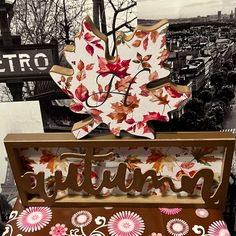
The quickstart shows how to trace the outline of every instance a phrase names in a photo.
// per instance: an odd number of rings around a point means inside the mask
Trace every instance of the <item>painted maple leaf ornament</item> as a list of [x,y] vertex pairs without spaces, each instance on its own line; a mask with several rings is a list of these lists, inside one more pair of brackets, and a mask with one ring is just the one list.
[[138,26],[132,34],[128,36],[122,33],[118,33],[117,42],[117,56],[111,58],[108,48],[108,38],[97,30],[89,17],[86,17],[83,24],[81,33],[77,34],[75,38],[75,45],[69,45],[64,49],[65,57],[71,66],[71,68],[64,68],[59,66],[55,66],[51,69],[50,74],[54,81],[59,85],[62,90],[72,98],[71,110],[77,113],[89,114],[91,116],[85,120],[79,122],[74,125],[72,131],[76,138],[81,138],[87,135],[99,125],[103,123],[107,124],[110,130],[114,135],[119,136],[121,129],[131,134],[150,138],[154,138],[154,133],[147,124],[148,121],[153,120],[169,121],[168,112],[178,108],[184,100],[189,97],[189,89],[185,86],[179,86],[174,84],[168,79],[169,71],[165,66],[164,62],[168,57],[168,52],[166,46],[166,34],[168,22],[164,20],[151,27]]

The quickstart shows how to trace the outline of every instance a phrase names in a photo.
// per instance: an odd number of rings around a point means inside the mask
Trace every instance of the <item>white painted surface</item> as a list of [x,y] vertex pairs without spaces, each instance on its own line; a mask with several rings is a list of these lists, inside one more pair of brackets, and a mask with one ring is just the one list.
[[[7,156],[3,141],[5,137],[8,133],[43,133],[43,127],[41,113],[39,103],[38,101],[30,101],[26,102],[12,102],[0,103],[0,169],[1,167],[0,176],[0,184],[4,182],[6,173],[7,163],[5,159]],[[1,186],[0,191],[1,193]]]

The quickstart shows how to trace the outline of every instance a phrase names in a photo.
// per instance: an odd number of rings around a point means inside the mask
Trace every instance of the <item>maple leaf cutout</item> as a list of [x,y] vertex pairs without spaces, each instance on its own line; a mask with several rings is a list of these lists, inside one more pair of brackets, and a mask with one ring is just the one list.
[[[124,33],[118,33],[116,45],[118,54],[116,57],[111,57],[108,50],[109,46],[107,37],[96,30],[90,18],[86,17],[83,23],[81,32],[76,35],[75,40],[75,45],[66,46],[64,51],[65,57],[71,68],[64,68],[59,66],[55,66],[51,69],[50,74],[53,79],[61,89],[73,99],[71,110],[77,113],[87,114],[91,117],[75,124],[72,131],[76,138],[81,138],[87,135],[99,125],[103,123],[107,124],[111,132],[115,135],[119,136],[122,130],[134,135],[152,138],[156,137],[153,132],[146,123],[150,120],[160,120],[164,122],[169,121],[168,112],[178,108],[184,100],[188,98],[185,91],[176,91],[176,87],[171,87],[171,84],[161,86],[158,88],[150,90],[146,87],[150,83],[168,77],[170,73],[163,65],[165,60],[168,56],[165,37],[167,30],[168,22],[164,20],[151,27],[146,28],[138,26],[134,33],[127,37]],[[51,162],[47,165],[52,169],[53,164]]]

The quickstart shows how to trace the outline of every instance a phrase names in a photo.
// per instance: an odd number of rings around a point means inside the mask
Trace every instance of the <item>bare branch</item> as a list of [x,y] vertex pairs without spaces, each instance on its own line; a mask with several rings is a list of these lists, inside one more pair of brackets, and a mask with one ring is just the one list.
[[137,19],[137,17],[134,17],[134,18],[120,25],[114,29],[108,32],[107,35],[108,36],[112,35],[114,31],[115,32],[116,32],[120,30],[121,28],[126,27],[131,31],[132,31],[133,27],[132,28],[129,24],[133,22],[133,21]]

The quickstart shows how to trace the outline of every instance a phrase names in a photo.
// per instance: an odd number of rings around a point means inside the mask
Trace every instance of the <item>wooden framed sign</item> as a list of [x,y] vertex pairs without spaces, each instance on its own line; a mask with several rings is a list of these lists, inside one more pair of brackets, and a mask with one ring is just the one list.
[[153,204],[171,207],[177,205],[191,206],[196,205],[202,205],[215,208],[224,206],[225,202],[234,146],[234,136],[230,133],[206,132],[198,132],[194,133],[158,133],[155,140],[128,137],[122,138],[117,138],[111,135],[79,140],[74,139],[73,135],[60,133],[48,134],[9,134],[4,141],[23,206],[100,206],[104,205],[119,206],[124,205],[153,206]]

